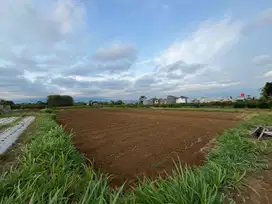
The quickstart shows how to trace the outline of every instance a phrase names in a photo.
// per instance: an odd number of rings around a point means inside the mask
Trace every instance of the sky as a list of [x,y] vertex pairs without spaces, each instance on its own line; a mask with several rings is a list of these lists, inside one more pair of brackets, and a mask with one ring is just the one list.
[[81,97],[130,100],[137,99],[142,95],[149,97],[165,97],[169,95],[196,97],[206,96],[211,97],[219,97],[236,96],[242,93],[258,96],[260,88],[268,81],[272,81],[272,0],[251,1],[241,0],[230,0],[226,1],[208,0],[106,0],[1,0],[0,5],[0,97],[9,100],[42,98],[52,94],[66,94],[76,97]]

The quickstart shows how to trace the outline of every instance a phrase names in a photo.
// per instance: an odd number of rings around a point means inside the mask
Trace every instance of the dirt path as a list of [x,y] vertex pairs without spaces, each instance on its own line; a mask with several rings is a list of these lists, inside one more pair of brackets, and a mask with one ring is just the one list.
[[61,124],[66,125],[66,131],[73,130],[76,134],[73,141],[78,150],[94,161],[95,167],[101,169],[102,172],[114,175],[111,184],[116,187],[122,184],[127,180],[129,184],[136,182],[136,176],[148,176],[152,178],[166,171],[171,172],[173,165],[172,158],[176,159],[178,155],[182,163],[198,165],[204,163],[204,154],[201,150],[211,139],[215,138],[217,133],[222,133],[225,129],[233,127],[240,118],[237,113],[192,112],[170,111],[138,110],[114,109],[110,110],[93,109],[89,110],[81,110],[60,112],[57,117],[57,121]]

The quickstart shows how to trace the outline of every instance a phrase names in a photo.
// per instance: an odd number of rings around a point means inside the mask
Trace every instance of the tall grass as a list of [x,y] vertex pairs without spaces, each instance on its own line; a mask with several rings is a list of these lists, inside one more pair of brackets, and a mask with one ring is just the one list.
[[123,193],[121,189],[113,191],[108,186],[108,177],[102,174],[98,174],[93,171],[91,167],[86,166],[82,157],[73,146],[71,140],[71,136],[67,135],[54,121],[51,116],[42,114],[38,118],[36,122],[37,130],[32,136],[31,142],[22,149],[22,154],[18,167],[14,167],[0,177],[0,203],[80,203],[85,204],[90,203],[159,204],[169,203],[186,204],[211,204],[224,203],[228,197],[229,189],[234,189],[238,188],[246,172],[259,170],[267,167],[267,162],[264,155],[270,153],[272,145],[270,141],[264,141],[260,142],[248,138],[248,129],[255,124],[265,124],[272,123],[272,117],[268,114],[262,114],[247,121],[241,123],[235,128],[227,131],[219,137],[217,149],[207,155],[207,162],[199,168],[183,166],[176,162],[174,171],[165,178],[160,178],[151,181],[147,178],[143,179],[138,186],[135,186],[133,191],[129,193]]
[[107,177],[103,175],[98,176],[91,168],[85,166],[83,158],[76,149],[72,146],[71,137],[64,133],[63,129],[56,124],[52,119],[50,115],[44,115],[38,117],[36,121],[36,133],[32,135],[31,142],[22,149],[22,155],[19,160],[19,167],[13,167],[7,172],[0,177],[0,203],[6,204],[11,203],[58,203],[105,203],[109,200],[116,202],[115,198],[118,192],[110,192],[107,183]]

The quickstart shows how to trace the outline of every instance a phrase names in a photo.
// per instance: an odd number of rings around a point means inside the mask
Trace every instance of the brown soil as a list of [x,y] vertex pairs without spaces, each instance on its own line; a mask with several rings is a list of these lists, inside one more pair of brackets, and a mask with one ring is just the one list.
[[157,110],[127,109],[87,109],[79,110],[59,112],[57,116],[57,120],[59,124],[66,125],[66,130],[75,132],[73,139],[74,144],[80,152],[93,161],[95,168],[99,168],[103,172],[114,176],[111,182],[112,186],[121,186],[126,180],[128,184],[136,183],[136,176],[142,177],[144,175],[153,178],[165,172],[170,172],[173,168],[173,163],[172,158],[177,160],[177,155],[183,164],[196,165],[201,165],[204,161],[204,151],[201,151],[217,134],[223,132],[225,129],[233,127],[241,118],[238,113],[200,112],[190,112]]

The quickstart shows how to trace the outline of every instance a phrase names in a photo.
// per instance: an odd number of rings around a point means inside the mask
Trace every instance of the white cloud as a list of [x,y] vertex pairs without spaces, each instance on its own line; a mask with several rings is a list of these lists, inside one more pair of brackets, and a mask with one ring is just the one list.
[[80,24],[84,24],[84,20],[85,10],[84,6],[79,6],[80,2],[78,0],[76,5],[71,1],[73,0],[58,0],[53,11],[53,19],[60,24],[60,29],[63,34],[72,32],[74,28],[80,26]]
[[[193,90],[193,91],[205,89],[205,90],[212,89],[219,87],[223,88],[240,84],[240,82],[224,83],[225,77],[222,73],[224,70],[218,71],[223,68],[216,62],[226,53],[235,45],[236,45],[242,36],[241,32],[243,27],[242,23],[233,20],[229,17],[226,17],[217,21],[208,21],[201,23],[195,31],[187,38],[172,44],[158,56],[153,59],[151,59],[140,62],[140,64],[145,64],[150,65],[155,64],[155,69],[153,75],[154,79],[158,82],[158,86],[164,86],[171,85],[167,91],[176,92],[181,92]],[[212,76],[209,80],[217,80],[213,82],[206,81],[207,77],[206,75]],[[154,88],[160,91],[160,87]]]
[[157,60],[162,64],[168,65],[176,62],[181,60],[187,63],[207,63],[213,60],[214,57],[222,52],[224,52],[230,48],[236,43],[237,43],[241,35],[242,24],[238,22],[234,21],[229,17],[225,17],[225,18],[219,21],[207,21],[199,25],[198,29],[188,38],[184,40],[175,42],[167,48]]
[[264,74],[264,77],[272,77],[272,70],[267,72]]
[[122,43],[112,43],[110,46],[106,47],[99,48],[96,52],[94,58],[101,61],[110,61],[126,59],[132,61],[134,61],[135,60],[137,55],[137,51],[135,47],[131,45]]
[[171,7],[167,4],[162,4],[161,7],[166,10],[167,10]]
[[254,57],[252,60],[252,62],[256,65],[267,65],[272,64],[272,56],[265,54],[261,55],[259,55]]

